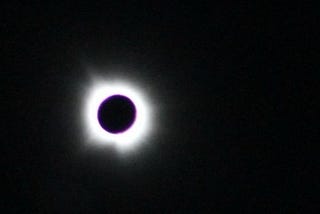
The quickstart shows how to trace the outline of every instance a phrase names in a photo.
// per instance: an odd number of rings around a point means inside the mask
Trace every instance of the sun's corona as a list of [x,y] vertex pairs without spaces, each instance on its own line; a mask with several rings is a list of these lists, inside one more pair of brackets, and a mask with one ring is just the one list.
[[[150,107],[147,102],[145,97],[141,91],[127,83],[115,82],[100,82],[95,84],[89,89],[85,102],[84,115],[86,130],[89,138],[88,140],[98,145],[113,145],[120,149],[129,149],[134,147],[138,144],[144,141],[149,133],[151,128],[150,119]],[[119,133],[114,133],[108,132],[102,128],[97,117],[97,113],[102,102],[108,98],[115,95],[122,95],[128,97],[134,103],[136,110],[135,120],[133,124],[126,131]]]

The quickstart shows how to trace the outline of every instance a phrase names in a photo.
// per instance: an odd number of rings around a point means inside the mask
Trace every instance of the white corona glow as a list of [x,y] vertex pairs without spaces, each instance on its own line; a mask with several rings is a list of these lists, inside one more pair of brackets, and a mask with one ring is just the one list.
[[[85,123],[89,137],[90,142],[94,142],[98,145],[113,145],[122,150],[125,149],[131,149],[135,147],[138,143],[143,142],[145,137],[147,136],[150,131],[151,127],[150,120],[150,108],[143,95],[140,90],[137,89],[129,84],[121,82],[100,82],[96,83],[90,88],[86,98],[85,109],[84,113]],[[105,130],[100,126],[97,115],[98,109],[101,103],[107,98],[113,95],[118,95],[116,94],[125,96],[132,100],[136,108],[136,115],[135,120],[131,127],[125,131],[121,133],[115,133],[117,134],[110,133]]]

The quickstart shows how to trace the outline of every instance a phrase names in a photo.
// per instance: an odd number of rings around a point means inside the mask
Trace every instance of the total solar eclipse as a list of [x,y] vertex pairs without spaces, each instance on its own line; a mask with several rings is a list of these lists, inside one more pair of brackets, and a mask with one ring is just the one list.
[[83,115],[87,142],[89,142],[93,145],[101,146],[108,145],[114,146],[122,151],[135,148],[139,144],[150,141],[148,138],[152,131],[154,121],[152,121],[153,115],[152,106],[142,88],[134,85],[128,81],[118,80],[95,80],[91,86],[87,88],[87,92],[84,101]]
[[114,95],[109,97],[103,101],[100,105],[97,113],[98,121],[102,128],[108,132],[115,134],[120,133],[125,131],[132,126],[135,120],[136,112],[136,108],[134,104],[128,97],[121,95]]

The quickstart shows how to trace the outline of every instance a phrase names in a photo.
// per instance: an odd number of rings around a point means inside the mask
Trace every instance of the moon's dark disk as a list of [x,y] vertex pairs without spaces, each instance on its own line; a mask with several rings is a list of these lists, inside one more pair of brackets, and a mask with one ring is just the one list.
[[136,109],[134,104],[128,97],[121,95],[114,95],[109,97],[102,102],[99,107],[98,112],[98,120],[102,128],[111,133],[115,134],[123,132],[127,130],[134,123],[136,115]]

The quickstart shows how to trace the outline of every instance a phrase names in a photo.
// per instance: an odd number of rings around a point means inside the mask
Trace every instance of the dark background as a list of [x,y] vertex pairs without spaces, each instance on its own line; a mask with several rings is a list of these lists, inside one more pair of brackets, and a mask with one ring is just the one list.
[[[319,55],[318,8],[307,1],[298,5],[274,3],[242,3],[198,2],[193,4],[168,2],[143,4],[137,2],[100,4],[95,2],[84,4],[50,3],[36,4],[11,1],[1,6],[1,79],[2,121],[2,175],[4,187],[2,191],[3,213],[139,213],[143,212],[176,213],[255,213],[259,210],[268,213],[316,213],[315,205],[319,202],[319,167],[316,146],[319,132],[317,120],[319,107],[316,101],[319,90],[318,65]],[[148,92],[158,110],[154,123],[158,126],[149,142],[137,152],[120,157],[113,150],[92,148],[83,149],[83,133],[81,117],[82,101],[91,77],[95,75],[92,68],[96,68],[99,74],[107,78],[111,68],[147,87]]]

